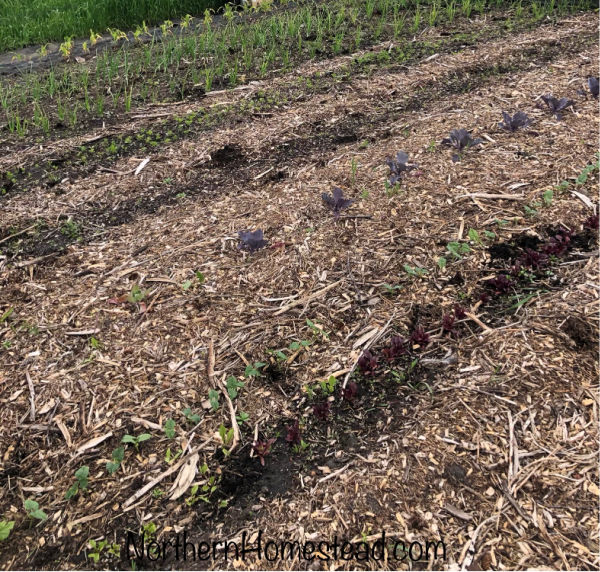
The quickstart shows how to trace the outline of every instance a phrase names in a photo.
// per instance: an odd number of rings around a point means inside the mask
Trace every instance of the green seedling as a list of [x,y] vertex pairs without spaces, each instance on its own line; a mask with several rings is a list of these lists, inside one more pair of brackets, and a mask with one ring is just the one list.
[[469,239],[476,244],[481,245],[483,244],[480,236],[477,230],[470,228],[468,232]]
[[424,275],[428,273],[428,270],[424,268],[416,267],[411,267],[410,265],[406,264],[405,263],[404,268],[405,272],[411,276],[416,277],[422,278]]
[[69,500],[75,496],[80,492],[84,492],[87,490],[89,482],[89,466],[81,466],[75,473],[75,478],[76,480],[66,492],[65,495],[65,499]]
[[106,463],[106,469],[109,474],[112,475],[118,471],[124,458],[124,447],[118,447],[112,451],[112,460]]
[[293,445],[292,449],[293,453],[298,454],[305,451],[309,446],[308,442],[307,444],[302,438],[300,442],[301,443],[294,445]]
[[157,487],[155,487],[152,491],[152,497],[156,499],[159,499],[163,497],[165,493],[164,492],[161,488]]
[[[235,399],[238,394],[238,390],[244,386],[243,382],[237,380],[237,378],[233,376],[229,376],[226,381],[226,386],[228,394],[231,399]],[[262,362],[257,362],[258,365]]]
[[548,190],[546,190],[543,194],[543,199],[545,206],[550,206],[552,203],[554,195],[554,193],[552,189]]
[[101,553],[107,544],[107,541],[105,540],[97,542],[93,538],[88,542],[90,550],[87,555],[96,563],[98,563]]
[[322,336],[323,339],[327,341],[329,340],[329,333],[325,332],[323,328],[317,325],[309,319],[306,319],[306,323],[307,325],[315,336]]
[[24,507],[27,514],[30,518],[35,519],[42,521],[46,520],[48,518],[45,512],[39,508],[38,502],[30,499],[24,500]]
[[169,439],[173,439],[176,435],[175,430],[176,424],[174,420],[169,418],[165,421],[164,426],[164,430],[165,434]]
[[0,521],[0,541],[6,540],[9,536],[14,526],[14,521],[7,521],[4,520]]
[[241,425],[249,419],[249,414],[245,412],[241,411],[236,415],[236,419],[239,425]]
[[170,447],[168,447],[165,454],[165,462],[167,462],[167,464],[171,464],[173,462],[179,457],[180,457],[184,450],[180,449],[174,454],[172,453]]
[[127,434],[122,438],[121,442],[127,444],[133,444],[138,452],[139,450],[139,444],[148,440],[151,438],[151,435],[147,433],[143,433],[138,436],[134,436]]
[[[185,416],[187,421],[194,425],[200,422],[200,416],[191,412],[193,411],[189,408],[185,408],[182,412],[184,416]],[[209,400],[211,396],[211,392],[216,390],[210,390],[209,393]],[[212,403],[211,401],[211,405],[212,407]]]
[[468,244],[452,241],[447,244],[447,250],[452,254],[454,258],[458,259],[462,258],[462,256],[471,252],[471,250]]
[[446,267],[447,263],[447,259],[444,257],[439,257],[437,261],[438,266],[440,269],[444,269]]
[[148,291],[141,289],[139,285],[135,284],[127,298],[127,301],[133,304],[139,303],[143,301],[147,297]]
[[219,427],[219,435],[221,439],[223,446],[222,450],[225,456],[229,456],[229,448],[233,442],[234,436],[234,428],[227,429],[222,423]]
[[403,287],[400,285],[391,285],[386,283],[381,286],[384,288],[386,294],[394,295],[398,293]]
[[255,362],[247,365],[244,372],[244,377],[258,377],[261,375],[260,368],[264,367],[267,363],[259,362]]
[[283,351],[279,350],[269,350],[271,349],[267,350],[267,354],[272,355],[273,355],[278,362],[282,362],[287,361],[288,357]]

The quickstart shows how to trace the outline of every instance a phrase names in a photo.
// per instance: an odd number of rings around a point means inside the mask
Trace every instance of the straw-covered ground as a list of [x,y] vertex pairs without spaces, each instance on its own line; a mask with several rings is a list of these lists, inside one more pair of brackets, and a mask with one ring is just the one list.
[[[386,59],[390,42],[373,47],[369,70],[352,65],[363,53],[300,65],[293,73],[179,103],[135,110],[107,128],[8,149],[0,159],[0,173],[32,173],[24,187],[0,197],[0,520],[13,529],[0,546],[1,568],[386,569],[598,569],[598,246],[597,241],[598,103],[587,90],[587,77],[597,75],[597,15],[584,12],[509,35],[485,35],[495,24],[492,18],[473,19],[481,39],[398,66]],[[200,108],[222,112],[212,128],[104,163],[102,155],[81,162],[81,150],[104,141],[165,132],[174,118],[188,118]],[[482,141],[452,161],[453,150],[440,142],[454,129],[464,127]],[[387,159],[403,149],[416,166],[391,188]],[[262,229],[268,245],[252,252],[239,249],[238,231]],[[531,126],[511,132],[498,127],[502,111],[520,111],[531,118]],[[355,202],[336,217],[320,196],[336,187]],[[266,553],[239,554],[199,543],[229,540],[256,548],[259,536]],[[556,119],[539,97],[549,92],[575,102]],[[205,560],[175,550],[184,533]],[[297,542],[305,551],[278,559],[282,541]],[[419,41],[444,38],[436,27],[424,32]],[[335,538],[353,543],[333,558]],[[388,549],[383,560],[376,546],[384,530]],[[35,169],[51,161],[55,171]]]

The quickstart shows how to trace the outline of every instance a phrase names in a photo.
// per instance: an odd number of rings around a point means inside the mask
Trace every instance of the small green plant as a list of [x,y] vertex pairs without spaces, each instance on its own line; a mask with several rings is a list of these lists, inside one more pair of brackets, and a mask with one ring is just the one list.
[[222,423],[219,427],[219,435],[221,439],[223,446],[222,450],[226,457],[229,453],[228,447],[229,448],[233,442],[234,436],[234,428],[227,429]]
[[[231,399],[235,399],[238,394],[238,390],[244,386],[244,383],[240,381],[234,376],[229,376],[226,381],[226,386],[228,394]],[[256,362],[255,365],[257,364],[266,365],[261,362]]]
[[471,252],[470,246],[466,243],[461,243],[454,241],[452,241],[447,244],[447,249],[450,254],[456,259],[462,258],[462,256]]
[[116,42],[122,39],[127,39],[127,35],[122,31],[118,29],[114,29],[108,28],[108,32],[109,32],[114,42]]
[[536,217],[539,213],[538,210],[541,206],[541,203],[538,201],[534,201],[529,205],[525,205],[523,206],[526,216],[530,218]]
[[173,439],[175,436],[175,430],[176,424],[174,420],[172,419],[167,419],[164,424],[164,430],[165,434],[169,439]]
[[[188,407],[189,408],[185,408],[182,412],[188,422],[194,424],[194,425],[200,422],[200,416],[192,412],[192,410]],[[209,395],[210,397],[210,393],[209,391]]]
[[213,412],[215,412],[219,409],[220,403],[219,404],[220,397],[220,392],[214,389],[210,389],[208,395],[210,405]]
[[386,294],[392,295],[396,295],[400,290],[402,290],[403,286],[399,285],[393,285],[385,283],[381,286],[384,288]]
[[132,288],[130,293],[127,298],[127,301],[132,304],[140,303],[145,299],[148,293],[147,290],[141,289],[139,285],[135,284]]
[[236,419],[238,423],[238,424],[242,425],[244,422],[248,421],[249,417],[249,414],[245,412],[241,411],[236,415]]
[[550,206],[552,203],[554,195],[554,193],[552,189],[548,189],[550,190],[546,190],[543,194],[543,199],[545,206]]
[[301,439],[299,444],[296,444],[292,446],[292,451],[296,454],[298,454],[305,451],[309,446],[308,442],[307,444],[303,439]]
[[244,377],[258,377],[261,375],[260,368],[264,367],[266,364],[262,362],[255,362],[247,365],[244,372]]
[[109,474],[112,475],[119,469],[124,458],[124,447],[118,447],[112,451],[112,457],[111,455],[112,460],[106,463],[106,469]]
[[87,490],[89,482],[89,466],[81,466],[75,473],[75,478],[76,480],[66,492],[65,495],[65,499],[69,500],[75,496],[80,492],[84,492]]
[[101,34],[95,33],[90,28],[90,34],[89,38],[90,40],[90,44],[93,46],[95,46],[97,42],[101,37]]
[[0,521],[0,541],[6,540],[9,536],[14,526],[14,521],[7,521],[4,520]]
[[139,444],[148,440],[151,439],[151,435],[147,433],[143,433],[137,436],[134,436],[127,434],[122,438],[121,442],[125,444],[133,444],[139,452]]
[[31,499],[24,500],[24,507],[27,514],[30,518],[35,519],[42,521],[46,520],[48,518],[45,512],[39,508],[39,503]]
[[438,266],[440,269],[444,269],[446,267],[447,263],[447,259],[444,257],[439,257],[437,261]]
[[173,462],[179,457],[180,457],[183,452],[180,448],[174,455],[171,451],[170,447],[168,447],[165,454],[165,462],[167,462],[167,464],[171,464]]
[[92,335],[89,341],[89,342],[91,349],[96,350],[97,350],[101,349],[102,345],[100,341],[96,338],[93,336]]
[[72,37],[65,37],[64,42],[60,43],[59,50],[65,59],[67,59],[70,57],[73,47],[73,42]]
[[191,21],[193,18],[190,14],[186,14],[182,19],[180,23],[181,28],[184,29],[188,28],[190,25]]
[[152,491],[152,497],[156,499],[159,499],[163,497],[165,493],[164,492],[160,487],[155,487]]
[[335,390],[337,383],[337,378],[332,375],[327,380],[319,381],[319,385],[323,394],[327,396],[333,394]]
[[64,235],[71,239],[75,240],[79,238],[81,233],[80,225],[71,219],[69,219],[63,223],[60,228],[60,232]]
[[424,268],[418,267],[412,267],[408,264],[404,264],[404,268],[405,272],[411,276],[421,278],[426,274],[428,273],[428,270]]
[[325,332],[323,328],[317,325],[312,321],[310,319],[306,319],[306,323],[307,325],[315,336],[322,336],[323,340],[329,341],[329,333]]
[[108,542],[105,540],[97,542],[93,539],[90,539],[88,543],[90,550],[87,555],[96,563],[98,563],[101,553],[106,546]]

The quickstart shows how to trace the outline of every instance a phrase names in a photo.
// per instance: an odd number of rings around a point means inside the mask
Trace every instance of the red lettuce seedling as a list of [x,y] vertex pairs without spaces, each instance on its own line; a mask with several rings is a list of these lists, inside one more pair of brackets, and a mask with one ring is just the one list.
[[565,253],[571,246],[571,239],[574,233],[561,227],[554,236],[550,238],[549,243],[545,246],[544,251],[547,254],[553,256],[559,256]]
[[247,231],[239,231],[238,233],[240,240],[239,249],[248,251],[249,252],[253,252],[262,248],[267,245],[267,241],[263,237],[263,231],[259,229],[253,232]]
[[496,296],[502,295],[507,293],[511,290],[513,286],[513,282],[508,276],[504,275],[498,275],[497,277],[486,281],[485,284],[487,287],[493,290]]
[[287,434],[285,440],[292,445],[299,445],[301,442],[301,433],[298,419],[296,419],[293,425],[287,427]]
[[369,350],[365,350],[358,360],[357,365],[360,371],[364,375],[373,375],[374,371],[377,367],[377,359]]
[[342,395],[343,399],[349,402],[353,402],[356,397],[357,397],[358,393],[358,385],[354,382],[350,381],[347,385],[347,387],[342,390]]
[[481,293],[479,296],[479,300],[483,306],[484,305],[487,304],[490,300],[490,296],[486,293]]
[[408,165],[408,153],[401,151],[397,153],[395,158],[386,158],[386,163],[390,169],[389,183],[393,186],[401,180],[405,173],[406,173],[417,168],[417,165]]
[[552,94],[541,95],[542,99],[546,104],[555,117],[560,120],[562,117],[560,112],[573,105],[573,101],[568,99],[564,97],[559,99],[555,98]]
[[354,201],[350,199],[345,199],[343,196],[343,191],[341,188],[335,187],[332,195],[325,193],[322,194],[322,198],[325,203],[332,209],[335,219],[339,217],[341,211],[348,208]]
[[425,347],[429,343],[430,339],[429,334],[425,332],[423,326],[419,326],[411,333],[411,341],[415,344],[421,347]]
[[454,327],[455,323],[455,316],[448,314],[444,314],[442,320],[442,327],[445,332],[453,335],[457,333]]
[[261,465],[264,466],[265,462],[264,458],[271,453],[271,446],[276,440],[276,438],[272,438],[266,441],[257,441],[253,443],[253,448],[259,458]]
[[520,128],[528,127],[531,123],[531,120],[529,118],[524,112],[520,111],[516,113],[511,117],[508,113],[503,111],[502,113],[504,121],[499,123],[499,127],[508,131],[513,132]]
[[464,319],[466,316],[466,310],[461,305],[457,304],[454,307],[454,314],[457,320],[458,319]]
[[316,417],[322,421],[327,421],[330,411],[330,405],[328,401],[327,401],[313,405],[313,412]]
[[598,98],[599,96],[599,79],[596,77],[589,77],[587,81],[588,85],[588,87],[593,97]]
[[600,225],[600,220],[599,215],[592,215],[585,219],[583,223],[583,227],[584,229],[593,230],[598,230]]
[[449,145],[455,148],[459,153],[452,155],[452,161],[456,162],[460,160],[463,151],[464,151],[471,147],[478,145],[482,143],[482,139],[473,139],[468,131],[462,128],[452,130],[448,138],[443,139],[441,143],[445,145]]
[[540,253],[530,248],[526,248],[524,252],[517,260],[516,267],[519,268],[523,267],[535,269],[538,269],[546,265],[548,258],[544,253]]
[[406,340],[400,336],[393,336],[390,341],[390,347],[383,349],[383,353],[387,361],[392,361],[397,358],[408,353],[407,344],[407,340]]

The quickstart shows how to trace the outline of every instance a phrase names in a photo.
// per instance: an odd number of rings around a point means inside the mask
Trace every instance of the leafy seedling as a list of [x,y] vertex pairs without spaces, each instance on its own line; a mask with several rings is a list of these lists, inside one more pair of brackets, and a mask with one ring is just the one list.
[[[200,417],[198,414],[194,414],[190,408],[185,408],[182,412],[188,422],[195,425],[200,422]],[[215,412],[218,408],[218,391],[210,389],[209,392],[209,402],[211,399],[211,392],[215,392],[217,394],[216,409],[213,405],[213,403],[211,400],[211,406]]]
[[327,421],[330,411],[330,405],[328,401],[325,401],[320,403],[313,405],[313,413],[319,420],[323,421]]
[[596,77],[589,77],[587,81],[588,87],[593,97],[598,98],[599,96],[599,79]]
[[438,266],[440,269],[444,269],[446,267],[447,263],[447,259],[444,257],[439,257],[437,261]]
[[6,540],[9,536],[14,526],[14,521],[7,521],[4,520],[0,521],[0,541]]
[[332,375],[326,380],[320,381],[319,384],[321,390],[324,395],[330,395],[334,393],[337,383],[337,379]]
[[165,421],[164,426],[164,430],[165,434],[169,439],[173,439],[176,435],[175,430],[176,424],[174,420],[169,418]]
[[447,250],[452,254],[455,259],[459,259],[463,257],[462,256],[471,252],[470,246],[466,243],[461,243],[454,241],[452,241],[447,244]]
[[452,156],[452,161],[455,162],[460,161],[463,153],[465,151],[471,147],[478,145],[482,143],[482,139],[473,139],[468,131],[462,128],[452,130],[448,138],[443,139],[441,143],[445,145],[449,145],[459,152]]
[[65,499],[69,500],[75,496],[80,492],[84,492],[87,490],[89,481],[89,466],[82,466],[75,472],[75,476],[76,480],[67,491],[65,494]]
[[240,241],[238,247],[240,250],[244,250],[251,253],[263,248],[267,245],[267,241],[263,238],[263,231],[260,229],[256,229],[258,230],[252,232],[248,231],[239,231],[238,234]]
[[238,424],[242,425],[243,423],[248,421],[249,417],[249,414],[245,412],[241,411],[236,415],[236,419],[238,423]]
[[319,326],[309,319],[306,319],[306,323],[307,325],[315,336],[322,336],[323,339],[328,341],[329,339],[329,333],[325,332],[323,328]]
[[403,288],[401,285],[391,285],[386,283],[381,286],[385,289],[386,294],[394,295],[395,294]]
[[406,173],[417,168],[417,165],[408,165],[408,153],[401,151],[397,153],[395,158],[386,158],[386,163],[390,169],[389,179],[388,180],[390,185],[393,186],[400,182]]
[[228,449],[233,442],[234,438],[234,431],[233,427],[228,430],[222,423],[219,427],[219,435],[221,439],[223,446],[222,450],[226,457],[229,453]]
[[265,441],[262,440],[253,442],[253,448],[257,455],[259,459],[262,466],[266,465],[265,464],[265,457],[270,454],[272,445],[276,440],[276,438],[272,438]]
[[176,459],[182,455],[183,451],[184,450],[180,449],[174,454],[171,452],[171,448],[169,447],[168,447],[165,453],[165,462],[168,464],[172,464]]
[[89,545],[90,551],[86,554],[96,563],[98,563],[101,553],[106,546],[108,542],[105,540],[97,542],[93,539],[89,539]]
[[291,446],[298,445],[301,443],[301,432],[299,422],[297,418],[292,425],[287,427],[287,433],[285,439]]
[[364,375],[370,376],[374,375],[375,370],[378,366],[377,359],[369,350],[365,350],[362,354],[358,360],[357,365],[360,372]]
[[354,200],[348,199],[343,198],[343,189],[336,187],[333,190],[332,195],[325,193],[322,194],[322,198],[325,203],[331,208],[336,219],[340,216],[341,211],[350,207]]
[[530,125],[531,121],[529,117],[525,113],[521,111],[517,112],[511,117],[508,113],[503,111],[502,113],[504,121],[499,123],[499,127],[508,131],[514,132],[520,128],[524,128]]
[[424,329],[422,326],[417,326],[411,335],[410,339],[412,343],[416,345],[420,348],[424,348],[430,341],[430,337],[428,333]]
[[247,365],[244,372],[244,377],[259,377],[261,374],[259,370],[267,364],[260,362],[255,362]]
[[114,449],[112,453],[112,460],[106,463],[106,468],[107,472],[111,475],[117,472],[124,458],[124,447],[119,447]]
[[573,101],[568,99],[564,97],[559,99],[555,97],[551,94],[541,95],[542,100],[545,102],[549,109],[559,121],[562,117],[561,112],[567,108],[573,106]]
[[404,268],[405,272],[411,276],[421,278],[426,274],[428,273],[428,270],[424,268],[418,267],[412,267],[408,264],[404,264]]
[[[239,381],[235,376],[229,376],[226,381],[226,386],[228,394],[231,399],[235,399],[238,395],[239,390],[244,386],[244,382]],[[254,365],[256,366],[258,364],[265,365],[260,362],[256,362]]]
[[139,444],[150,439],[151,435],[147,433],[143,433],[138,436],[134,436],[127,434],[122,438],[121,442],[127,444],[133,444],[139,452]]
[[383,349],[382,352],[387,361],[391,362],[400,357],[408,353],[408,341],[400,336],[392,336],[389,347]]
[[24,507],[27,514],[30,518],[37,519],[43,521],[47,519],[47,515],[44,511],[39,508],[39,503],[31,499],[24,500]]

